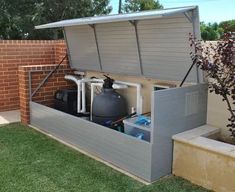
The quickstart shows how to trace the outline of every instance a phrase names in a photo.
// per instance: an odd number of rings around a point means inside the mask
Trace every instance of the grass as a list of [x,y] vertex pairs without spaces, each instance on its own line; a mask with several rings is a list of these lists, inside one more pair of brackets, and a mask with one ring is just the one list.
[[88,157],[53,140],[44,135],[33,130],[18,123],[14,123],[6,126],[0,127],[0,191],[5,192],[76,192],[133,192],[205,192],[206,190],[197,186],[193,185],[189,182],[178,177],[171,176],[160,180],[154,184],[146,186],[136,181],[131,178],[120,173],[107,166]]

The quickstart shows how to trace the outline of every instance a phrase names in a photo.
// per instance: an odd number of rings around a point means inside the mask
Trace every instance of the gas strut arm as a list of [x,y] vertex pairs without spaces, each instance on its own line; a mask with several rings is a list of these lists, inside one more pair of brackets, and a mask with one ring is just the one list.
[[51,76],[56,70],[57,72],[57,70],[63,62],[67,57],[67,52],[66,54],[63,58],[59,63],[60,64],[57,64],[55,68],[48,73],[48,74],[41,82],[34,91],[31,96],[31,98],[35,95],[38,90],[42,87]]
[[193,62],[186,74],[181,83],[179,87],[183,87],[182,86],[187,78],[193,67],[194,67],[195,63]]

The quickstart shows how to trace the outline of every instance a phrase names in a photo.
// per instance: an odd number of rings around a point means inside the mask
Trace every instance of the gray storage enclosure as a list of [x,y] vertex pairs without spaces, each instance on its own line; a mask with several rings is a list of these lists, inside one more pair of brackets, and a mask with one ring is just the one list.
[[[190,49],[188,39],[190,32],[199,39],[200,35],[198,9],[196,6],[135,13],[68,20],[37,26],[38,29],[59,27],[63,27],[66,39],[71,67],[80,70],[89,71],[108,72],[116,74],[140,76],[152,77],[157,79],[168,80],[181,81],[192,64],[189,53]],[[202,72],[195,67],[186,80],[192,82],[198,82],[198,84],[182,87],[159,90],[152,90],[151,113],[151,126],[138,126],[133,123],[133,119],[128,119],[124,121],[125,129],[125,134],[94,123],[62,112],[31,101],[30,104],[30,111],[31,125],[36,127],[62,140],[88,152],[149,182],[152,182],[163,176],[167,175],[171,173],[172,156],[172,135],[206,124],[207,110],[207,85],[202,82]],[[142,130],[146,136],[143,140],[131,136],[131,132],[137,132]]]
[[33,102],[30,103],[31,125],[49,133],[58,138],[88,152],[125,170],[149,182],[152,182],[161,177],[171,173],[172,155],[172,135],[206,124],[207,110],[207,84],[199,84],[181,88],[174,88],[156,91],[152,92],[152,113],[151,117],[152,121],[150,129],[142,128],[150,133],[150,142],[144,141],[128,135],[88,121]]

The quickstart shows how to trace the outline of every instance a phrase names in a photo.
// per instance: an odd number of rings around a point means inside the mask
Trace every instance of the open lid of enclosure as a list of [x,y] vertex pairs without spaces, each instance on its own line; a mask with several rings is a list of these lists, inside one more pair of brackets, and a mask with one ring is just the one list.
[[[69,60],[71,67],[80,70],[89,70],[128,75],[143,76],[166,80],[181,81],[192,64],[190,57],[190,52],[189,33],[193,34],[196,38],[200,39],[199,15],[197,6],[166,9],[125,14],[102,16],[89,17],[85,18],[67,20],[36,26],[36,29],[63,27],[68,50]],[[192,82],[199,81],[201,75],[195,67],[188,76],[187,81]]]

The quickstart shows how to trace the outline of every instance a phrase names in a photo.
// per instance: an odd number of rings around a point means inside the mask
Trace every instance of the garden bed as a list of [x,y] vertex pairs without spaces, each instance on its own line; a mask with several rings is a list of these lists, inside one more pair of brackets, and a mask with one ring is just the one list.
[[174,136],[173,135],[174,143],[173,173],[178,176],[180,176],[206,188],[221,192],[235,192],[235,184],[234,180],[235,176],[235,146],[216,140],[220,132],[220,129],[206,125],[195,129],[178,134]]

